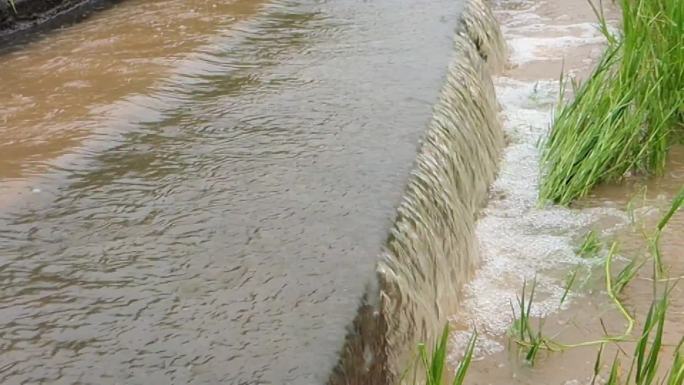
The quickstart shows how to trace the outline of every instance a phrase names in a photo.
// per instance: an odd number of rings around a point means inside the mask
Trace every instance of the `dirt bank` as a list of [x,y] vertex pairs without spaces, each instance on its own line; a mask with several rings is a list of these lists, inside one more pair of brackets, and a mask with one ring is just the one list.
[[113,5],[117,0],[14,0],[12,4],[11,0],[0,0],[0,44],[10,40],[19,33],[55,27],[84,18],[92,12]]

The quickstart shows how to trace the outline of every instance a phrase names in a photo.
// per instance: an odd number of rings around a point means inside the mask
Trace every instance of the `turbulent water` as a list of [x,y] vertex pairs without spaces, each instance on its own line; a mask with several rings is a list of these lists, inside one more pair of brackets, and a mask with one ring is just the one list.
[[3,52],[0,97],[0,231],[1,383],[189,384],[242,383],[307,384],[334,383],[394,382],[417,341],[431,338],[455,307],[458,290],[477,262],[473,222],[495,172],[502,139],[489,72],[502,64],[503,48],[495,22],[484,2],[431,1],[419,4],[408,1],[265,2],[143,1],[129,0],[70,27],[38,36]]
[[460,289],[479,262],[479,253],[474,232],[477,216],[488,195],[489,186],[495,176],[504,139],[497,113],[498,109],[490,71],[503,65],[505,48],[497,23],[487,3],[482,1],[470,1],[465,8],[462,27],[455,40],[456,57],[450,67],[448,77],[422,145],[407,191],[391,233],[386,253],[379,267],[383,291],[381,308],[387,318],[387,334],[389,363],[403,365],[389,369],[395,377],[403,371],[418,342],[429,341],[437,335],[451,314],[457,309]]
[[[684,158],[681,146],[674,146],[665,175],[654,177],[635,176],[617,184],[605,184],[595,189],[592,194],[568,207],[539,204],[540,146],[550,129],[559,95],[560,72],[577,80],[586,79],[602,54],[605,42],[590,4],[582,0],[499,0],[493,8],[510,52],[509,64],[493,78],[507,142],[499,173],[490,190],[490,199],[476,226],[482,264],[465,287],[458,310],[450,317],[452,329],[451,350],[452,364],[459,360],[474,329],[478,330],[478,341],[467,381],[476,384],[556,384],[575,385],[601,383],[608,377],[611,359],[604,359],[601,376],[594,380],[597,344],[550,353],[542,348],[532,366],[525,354],[508,335],[516,313],[514,309],[526,280],[528,300],[532,281],[536,286],[531,312],[533,329],[554,341],[569,344],[596,341],[607,335],[621,335],[628,324],[606,291],[605,257],[612,242],[617,242],[617,254],[613,262],[614,277],[631,259],[642,261],[649,253],[647,237],[651,235],[660,217],[684,183]],[[646,261],[644,267],[619,297],[639,323],[644,321],[653,298],[652,266]],[[665,328],[659,377],[669,370],[674,350],[683,335],[682,311],[684,298],[678,286],[673,289]],[[680,212],[671,219],[661,243],[669,276],[678,279],[684,272],[681,256],[684,212]],[[601,249],[594,257],[578,255],[578,249],[590,229],[599,234]],[[617,5],[605,3],[603,13],[611,26],[618,27],[619,11]],[[630,369],[626,363],[633,346],[628,342],[620,345],[623,375]],[[614,344],[606,344],[602,357],[613,357],[617,349]]]
[[[488,187],[496,173],[500,150],[503,146],[503,132],[498,121],[496,100],[490,72],[503,64],[505,48],[498,26],[486,1],[467,1],[454,43],[455,57],[449,66],[446,80],[434,109],[413,170],[378,269],[379,286],[369,288],[355,324],[354,332],[346,345],[342,361],[332,382],[338,384],[396,383],[409,366],[418,342],[431,342],[447,321],[447,317],[456,310],[461,286],[465,283],[479,261],[474,230],[477,213],[487,197]],[[349,369],[363,367],[364,373]]]
[[[0,381],[4,384],[395,384],[409,364],[418,342],[431,342],[448,320],[455,327],[453,357],[457,358],[474,325],[481,333],[476,355],[489,357],[472,365],[475,383],[582,383],[587,350],[549,358],[544,369],[512,364],[502,337],[511,323],[510,306],[524,279],[536,279],[539,287],[534,315],[555,317],[570,305],[573,324],[590,325],[600,312],[608,327],[621,327],[592,283],[596,262],[577,257],[574,244],[592,225],[625,243],[625,253],[641,253],[621,206],[630,188],[604,186],[575,209],[538,206],[539,142],[546,135],[558,90],[557,77],[562,68],[577,76],[587,73],[603,48],[591,8],[580,0],[498,0],[493,14],[486,0],[412,2],[391,0],[271,1],[128,0],[79,23],[4,48],[0,60],[0,356]],[[676,150],[667,176],[648,183],[670,197],[682,184],[682,153]],[[572,292],[562,305],[564,277],[570,268],[585,274],[590,297]],[[648,302],[648,281],[627,288],[636,309]],[[653,222],[652,207],[666,205],[658,194],[645,197],[641,212]],[[664,237],[663,250],[674,255],[681,247],[681,237]],[[561,326],[562,337],[581,338],[590,327],[570,333]],[[682,301],[673,301],[674,319],[681,318]],[[682,264],[668,257],[674,275],[681,274]],[[684,222],[679,215],[670,225],[680,233]],[[676,328],[668,340],[674,344],[682,333]]]

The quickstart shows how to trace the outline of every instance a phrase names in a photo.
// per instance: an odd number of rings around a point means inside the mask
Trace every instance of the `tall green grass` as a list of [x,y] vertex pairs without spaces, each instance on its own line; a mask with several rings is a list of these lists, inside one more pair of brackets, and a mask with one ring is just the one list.
[[[546,141],[542,155],[542,181],[539,194],[542,200],[565,204],[585,195],[597,184],[604,181],[618,181],[629,173],[662,173],[675,130],[681,130],[684,114],[684,5],[681,0],[619,0],[622,7],[622,36],[615,36],[611,34],[601,11],[595,7],[602,31],[607,37],[608,47],[589,80],[575,89],[575,97],[570,103],[560,105],[551,131]],[[565,80],[561,79],[563,94]]]

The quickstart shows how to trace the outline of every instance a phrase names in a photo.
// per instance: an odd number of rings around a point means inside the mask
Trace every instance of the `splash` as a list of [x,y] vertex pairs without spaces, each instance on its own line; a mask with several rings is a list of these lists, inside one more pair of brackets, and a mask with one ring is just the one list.
[[[515,303],[525,280],[536,282],[537,296],[532,313],[537,317],[544,317],[558,311],[572,301],[560,301],[565,294],[565,275],[576,268],[588,272],[597,261],[582,258],[576,254],[576,240],[581,239],[589,228],[602,227],[605,235],[628,223],[628,219],[624,211],[611,207],[571,208],[556,206],[539,207],[538,203],[539,167],[539,144],[548,133],[559,94],[559,81],[547,78],[547,73],[538,71],[540,62],[554,69],[553,62],[559,62],[558,71],[562,68],[562,60],[568,53],[577,57],[596,48],[599,55],[603,39],[595,23],[583,22],[563,24],[538,14],[539,3],[528,2],[524,4],[512,1],[505,4],[510,7],[515,3],[514,10],[497,10],[507,21],[502,28],[511,53],[510,61],[516,68],[494,80],[497,97],[502,106],[503,127],[508,143],[504,151],[500,172],[490,191],[491,199],[477,224],[476,235],[480,244],[482,264],[474,278],[465,285],[459,310],[451,318],[452,323],[461,330],[453,334],[452,361],[457,361],[473,327],[480,332],[480,344],[475,355],[490,355],[503,350],[502,337],[511,325],[513,314],[510,304]],[[571,58],[565,70],[572,73],[585,70],[595,61],[597,55],[591,54],[579,60]]]

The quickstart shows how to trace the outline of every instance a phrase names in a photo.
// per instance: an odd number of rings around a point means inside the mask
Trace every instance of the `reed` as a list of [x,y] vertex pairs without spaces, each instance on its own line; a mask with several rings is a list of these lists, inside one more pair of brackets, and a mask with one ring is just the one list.
[[[684,8],[679,0],[620,0],[622,8],[622,36],[612,36],[599,6],[595,8],[602,31],[607,39],[608,47],[590,78],[575,90],[575,98],[568,103],[560,103],[550,134],[546,139],[542,153],[542,181],[540,187],[540,200],[568,204],[575,199],[584,196],[597,184],[604,181],[618,181],[632,173],[650,174],[662,172],[670,144],[675,140],[675,130],[681,131],[684,114]],[[561,76],[561,92],[565,93],[565,81]]]

